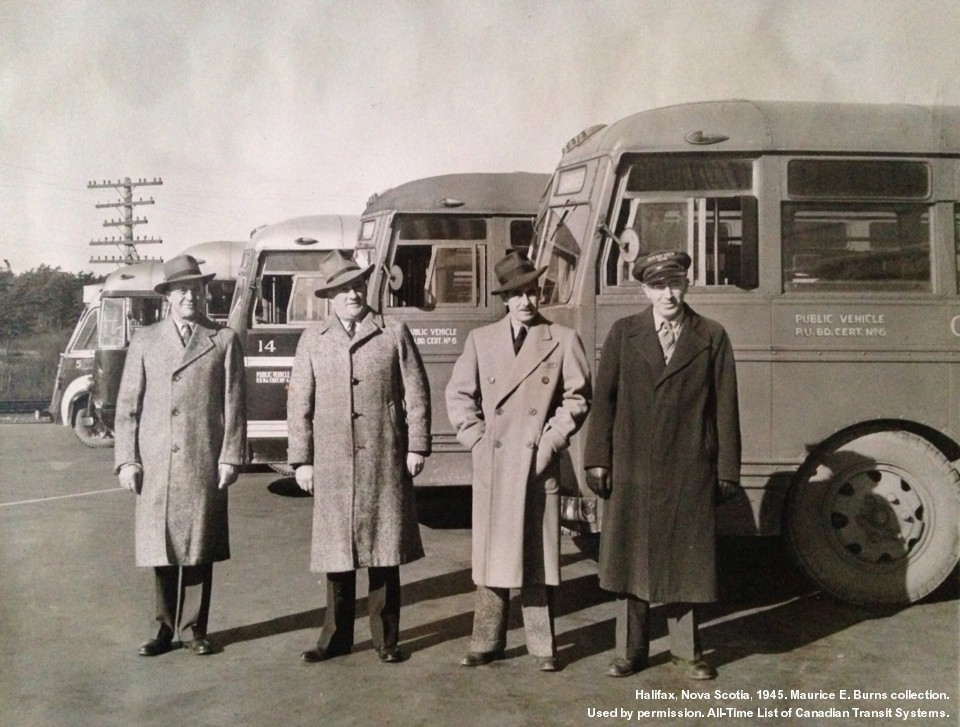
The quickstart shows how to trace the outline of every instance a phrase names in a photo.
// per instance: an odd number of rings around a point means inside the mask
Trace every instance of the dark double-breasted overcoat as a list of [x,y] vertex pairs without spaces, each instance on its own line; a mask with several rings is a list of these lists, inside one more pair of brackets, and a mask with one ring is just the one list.
[[[542,318],[532,325],[518,355],[514,355],[510,318],[471,331],[445,390],[449,419],[456,428],[458,440],[472,452],[473,473],[472,548],[473,579],[476,584],[490,587],[515,588],[524,585],[559,585],[559,462],[556,454],[565,449],[588,413],[590,402],[590,372],[583,346],[575,331]],[[540,450],[552,460],[543,472],[536,473],[537,454]]]
[[135,529],[137,566],[196,565],[229,559],[228,489],[218,489],[218,464],[243,465],[246,445],[244,362],[239,336],[232,330],[203,317],[195,322],[192,336],[185,347],[171,317],[136,332],[129,347],[117,400],[115,454],[117,472],[123,464],[136,463],[143,467],[142,488],[136,499]]
[[715,497],[718,478],[739,482],[741,448],[735,363],[729,338],[719,323],[700,316],[686,306],[683,327],[669,364],[665,364],[651,309],[615,322],[604,343],[596,381],[594,404],[586,435],[584,466],[611,468],[612,493],[603,510],[599,575],[602,589],[658,602],[702,602],[716,600],[715,537]]
[[422,361],[405,323],[370,311],[357,323],[352,340],[334,314],[304,332],[298,343],[288,393],[289,463],[314,465],[314,512],[310,570],[317,572],[342,572],[359,568],[400,565],[423,557],[411,477],[406,470],[407,452],[430,453],[430,407],[429,388]]

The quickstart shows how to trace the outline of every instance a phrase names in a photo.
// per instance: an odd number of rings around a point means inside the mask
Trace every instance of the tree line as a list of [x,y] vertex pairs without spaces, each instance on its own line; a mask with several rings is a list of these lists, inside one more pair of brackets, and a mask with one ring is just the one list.
[[9,345],[14,339],[73,328],[83,310],[83,289],[85,285],[102,282],[104,276],[97,276],[90,272],[69,273],[47,265],[42,265],[35,269],[16,274],[9,270],[0,270],[0,340]]

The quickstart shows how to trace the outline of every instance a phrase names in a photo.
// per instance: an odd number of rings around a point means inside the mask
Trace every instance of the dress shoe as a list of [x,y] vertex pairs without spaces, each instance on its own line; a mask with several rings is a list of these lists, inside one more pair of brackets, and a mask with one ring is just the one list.
[[630,659],[617,657],[610,663],[606,672],[607,676],[618,678],[632,675],[642,670],[647,665],[644,659]]
[[349,653],[345,651],[338,651],[326,650],[317,646],[316,648],[305,651],[300,654],[301,661],[308,663],[317,663],[339,656]]
[[545,657],[534,657],[538,671],[549,672],[554,672],[558,670],[557,663],[555,657],[549,656]]
[[170,651],[174,648],[173,643],[171,638],[154,638],[141,645],[138,652],[139,655],[149,657],[157,656]]
[[213,653],[213,645],[205,638],[198,638],[185,643],[185,648],[188,648],[194,655],[209,655]]
[[381,647],[378,651],[380,661],[384,663],[399,663],[407,659],[407,655],[397,646],[391,647]]
[[460,665],[468,667],[475,667],[487,664],[502,657],[504,651],[482,652],[469,651],[460,661]]
[[683,671],[684,675],[693,680],[710,680],[717,677],[717,671],[709,664],[703,658],[692,661],[671,655],[671,660],[674,665]]

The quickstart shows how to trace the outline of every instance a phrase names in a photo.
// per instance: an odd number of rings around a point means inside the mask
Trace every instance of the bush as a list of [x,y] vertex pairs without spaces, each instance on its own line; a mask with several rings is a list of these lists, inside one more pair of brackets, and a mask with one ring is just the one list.
[[51,397],[53,391],[60,354],[63,350],[72,330],[68,329],[24,336],[0,342],[0,401],[39,400]]

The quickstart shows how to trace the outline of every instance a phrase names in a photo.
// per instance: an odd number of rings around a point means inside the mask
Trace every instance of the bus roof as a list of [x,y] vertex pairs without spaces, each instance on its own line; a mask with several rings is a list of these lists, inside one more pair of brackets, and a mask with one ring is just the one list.
[[567,144],[562,162],[566,165],[602,154],[619,154],[633,152],[661,153],[786,152],[924,154],[960,155],[960,107],[910,105],[726,100],[682,104],[644,111],[627,117],[607,127],[591,127]]
[[101,293],[101,297],[120,297],[132,295],[157,295],[153,288],[163,280],[163,263],[156,261],[146,261],[127,265],[107,275]]
[[549,180],[549,175],[524,172],[506,173],[471,173],[443,175],[411,181],[388,190],[371,198],[364,212],[364,216],[390,210],[406,212],[435,213],[441,210],[458,213],[529,214],[535,212]]
[[[336,215],[311,215],[288,219],[261,227],[253,232],[246,248],[259,250],[326,249],[353,249],[356,244],[359,222],[358,216]],[[298,239],[315,240],[317,244],[296,243]]]
[[189,247],[178,254],[185,255],[190,255],[197,259],[204,273],[215,272],[215,280],[235,280],[240,269],[244,249],[246,245],[246,241],[206,241]]

